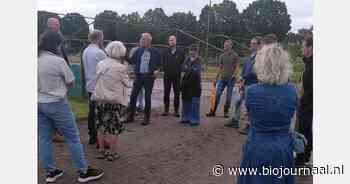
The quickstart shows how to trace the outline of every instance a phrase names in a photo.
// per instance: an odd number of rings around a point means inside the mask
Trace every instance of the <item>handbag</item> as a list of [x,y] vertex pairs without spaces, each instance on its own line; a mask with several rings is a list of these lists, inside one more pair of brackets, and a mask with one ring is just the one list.
[[306,145],[307,145],[307,140],[304,135],[295,131],[291,133],[292,140],[293,146],[293,152],[294,150],[297,154],[304,153]]

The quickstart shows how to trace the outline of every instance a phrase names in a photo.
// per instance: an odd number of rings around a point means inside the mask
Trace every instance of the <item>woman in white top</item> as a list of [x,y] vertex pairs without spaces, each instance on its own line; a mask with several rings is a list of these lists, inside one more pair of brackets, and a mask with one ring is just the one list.
[[[113,161],[119,157],[116,151],[118,140],[118,136],[124,128],[121,110],[127,105],[126,87],[130,88],[127,70],[127,66],[125,65],[123,60],[126,54],[126,49],[122,42],[114,41],[109,43],[105,49],[108,56],[107,58],[98,63],[96,73],[97,82],[91,100],[96,102],[97,106],[96,111],[96,121],[97,135],[99,147],[99,154],[96,158],[102,159],[106,159],[109,161]],[[105,150],[104,144],[106,139],[109,144],[110,144],[109,149]]]

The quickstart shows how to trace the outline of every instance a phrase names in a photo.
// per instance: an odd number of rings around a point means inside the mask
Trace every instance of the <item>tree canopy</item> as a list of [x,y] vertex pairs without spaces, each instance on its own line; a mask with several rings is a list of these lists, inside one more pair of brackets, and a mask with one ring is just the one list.
[[73,36],[76,38],[83,39],[87,39],[87,36],[89,32],[89,28],[88,24],[85,19],[81,14],[77,13],[68,13],[62,18],[61,23],[61,27],[62,33],[64,36],[68,36],[72,37]]
[[[239,48],[243,45],[248,42],[251,37],[258,35],[263,36],[270,33],[275,33],[279,38],[279,40],[289,39],[294,40],[298,40],[298,35],[294,35],[289,32],[291,28],[291,19],[285,3],[278,0],[258,0],[250,3],[248,7],[240,13],[235,2],[231,0],[224,0],[220,3],[214,4],[211,6],[207,5],[202,8],[198,18],[191,12],[175,12],[169,16],[162,8],[149,9],[142,17],[137,11],[132,13],[119,15],[116,11],[106,10],[97,14],[94,21],[93,28],[103,30],[106,40],[120,40],[126,42],[138,42],[141,32],[150,32],[153,36],[153,43],[166,43],[169,35],[175,33],[178,37],[178,43],[186,46],[197,41],[183,34],[178,34],[175,28],[180,29],[195,36],[205,40],[207,34],[208,16],[210,20],[209,42],[217,47],[221,48],[224,40],[231,37],[235,43],[242,43],[234,45],[235,49]],[[62,31],[65,36],[69,36],[73,34],[78,38],[86,39],[89,29],[89,27],[83,16],[77,13],[68,13],[61,19]],[[45,29],[47,18],[52,17],[60,18],[56,13],[42,11],[38,11],[38,30],[39,34]]]
[[251,36],[256,35],[263,35],[271,33],[275,33],[280,40],[284,39],[291,28],[291,21],[290,16],[288,13],[287,8],[285,3],[277,0],[259,0],[253,2],[243,11],[241,16],[244,26],[247,30]]

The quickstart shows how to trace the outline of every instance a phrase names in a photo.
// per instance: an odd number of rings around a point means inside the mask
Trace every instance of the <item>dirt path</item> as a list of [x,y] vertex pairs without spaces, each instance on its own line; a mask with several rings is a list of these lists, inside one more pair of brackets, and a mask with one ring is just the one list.
[[[228,166],[239,166],[241,155],[241,149],[246,137],[237,133],[235,129],[227,128],[222,125],[228,120],[224,119],[222,113],[218,113],[218,117],[209,119],[204,117],[209,103],[207,99],[203,97],[201,107],[206,107],[201,109],[201,125],[197,127],[191,127],[187,125],[180,124],[178,118],[172,117],[161,117],[159,111],[154,110],[152,116],[152,124],[145,127],[141,126],[139,122],[131,124],[127,124],[127,131],[121,135],[119,151],[121,155],[120,159],[114,162],[101,161],[94,158],[97,150],[92,146],[87,145],[88,139],[86,122],[79,122],[81,137],[87,157],[91,165],[105,169],[105,175],[102,180],[90,183],[107,184],[217,184],[221,183],[232,184],[236,181],[236,176],[229,176],[227,173],[220,177],[216,177],[212,173],[213,166],[218,163]],[[66,174],[55,183],[59,184],[66,184],[77,183],[77,174],[70,159],[66,145],[59,143],[55,143],[55,156],[58,166],[65,169]],[[312,184],[312,177],[298,177],[296,184]],[[39,183],[44,183],[44,174],[39,164]]]

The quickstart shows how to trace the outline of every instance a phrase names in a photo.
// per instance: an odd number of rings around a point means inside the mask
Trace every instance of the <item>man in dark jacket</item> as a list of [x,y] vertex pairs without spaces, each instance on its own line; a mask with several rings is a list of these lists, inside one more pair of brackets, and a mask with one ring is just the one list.
[[306,163],[310,161],[311,154],[313,146],[313,142],[312,138],[313,134],[312,132],[313,112],[313,40],[312,36],[307,36],[303,43],[303,56],[304,54],[303,60],[305,65],[305,69],[302,76],[303,93],[300,101],[300,105],[298,110],[298,114],[299,126],[298,131],[305,136],[308,142],[305,149],[305,152],[297,155],[296,162],[296,166],[302,166]]
[[183,63],[185,59],[185,54],[183,50],[176,46],[176,38],[173,34],[169,38],[169,48],[168,48],[163,52],[162,57],[162,65],[164,72],[164,111],[163,116],[167,116],[169,112],[170,96],[170,92],[172,87],[173,88],[174,98],[174,112],[176,117],[179,117],[180,91],[181,69]]
[[152,38],[151,33],[142,33],[140,43],[140,48],[137,49],[133,55],[130,60],[130,64],[134,64],[135,66],[134,68],[135,78],[130,98],[130,112],[129,116],[127,120],[129,122],[133,122],[136,108],[137,97],[141,89],[144,88],[145,90],[145,116],[142,125],[147,125],[150,123],[151,107],[151,97],[155,78],[159,72],[158,70],[161,64],[161,56],[158,50],[151,46]]
[[[250,48],[251,54],[244,59],[244,64],[242,69],[240,78],[239,82],[240,86],[239,86],[241,94],[240,97],[239,101],[237,102],[234,115],[229,123],[225,124],[225,126],[235,128],[239,128],[239,123],[241,108],[244,98],[244,88],[249,86],[250,85],[258,83],[258,80],[256,75],[253,69],[253,67],[255,63],[255,55],[256,57],[257,52],[261,47],[262,42],[262,38],[257,36],[251,39],[250,44]],[[247,128],[243,128],[240,132],[244,134],[247,130]]]

